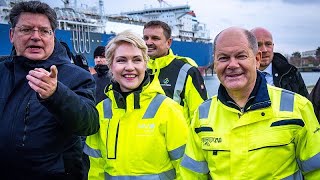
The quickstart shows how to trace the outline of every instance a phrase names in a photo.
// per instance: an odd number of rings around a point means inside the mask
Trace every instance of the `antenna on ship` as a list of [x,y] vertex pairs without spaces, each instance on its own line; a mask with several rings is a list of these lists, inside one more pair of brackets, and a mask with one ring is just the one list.
[[99,0],[99,11],[101,16],[104,17],[105,14],[104,9],[104,1],[103,0]]
[[70,2],[69,0],[61,0],[64,4],[65,9],[66,8],[69,8]]
[[172,6],[165,1],[163,0],[158,0],[158,1],[160,5],[160,7],[166,7],[163,5],[167,5],[166,6],[170,7]]

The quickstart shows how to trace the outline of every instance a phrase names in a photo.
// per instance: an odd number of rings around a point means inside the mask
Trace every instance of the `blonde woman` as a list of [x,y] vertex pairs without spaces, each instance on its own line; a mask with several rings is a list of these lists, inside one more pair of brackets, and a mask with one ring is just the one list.
[[100,128],[99,132],[87,138],[84,152],[89,155],[90,163],[90,167],[88,175],[89,179],[148,179],[161,180],[166,179],[170,180],[179,178],[177,167],[184,152],[187,130],[187,125],[182,112],[182,108],[175,102],[171,99],[165,96],[158,79],[148,75],[147,71],[147,48],[143,40],[138,36],[128,31],[119,34],[110,41],[106,47],[106,56],[110,74],[113,82],[107,87],[107,98],[97,105],[100,118]]

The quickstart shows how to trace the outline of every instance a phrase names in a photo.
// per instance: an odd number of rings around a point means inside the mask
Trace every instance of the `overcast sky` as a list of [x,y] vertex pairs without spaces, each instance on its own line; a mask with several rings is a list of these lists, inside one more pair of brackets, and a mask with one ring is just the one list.
[[[275,46],[275,51],[290,55],[295,51],[303,52],[301,51],[313,50],[320,46],[320,0],[187,0],[167,0],[166,2],[172,6],[189,4],[200,22],[206,23],[210,30],[212,39],[223,29],[233,26],[239,26],[244,28],[251,29],[258,26],[268,28],[273,35]],[[104,3],[106,13],[111,14],[134,10],[141,10],[147,7],[159,7],[158,0],[105,0]],[[78,5],[92,3],[98,5],[98,0],[89,0],[91,1],[78,0]],[[63,3],[56,3],[58,0],[44,0],[53,6],[61,6]]]

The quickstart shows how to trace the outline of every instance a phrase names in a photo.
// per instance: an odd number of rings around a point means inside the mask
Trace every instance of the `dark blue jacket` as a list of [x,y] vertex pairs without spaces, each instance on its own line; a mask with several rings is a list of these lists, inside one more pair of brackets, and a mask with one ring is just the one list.
[[[81,158],[81,153],[75,157],[64,154],[75,146],[81,151],[81,147],[78,135],[82,135],[87,136],[95,133],[99,130],[98,113],[95,107],[95,83],[93,78],[90,73],[75,65],[70,63],[65,50],[60,43],[56,40],[54,52],[47,60],[41,61],[33,61],[21,56],[10,57],[0,63],[0,172],[0,179],[4,179],[5,175],[9,175],[8,179],[46,179],[64,176],[70,163],[66,163],[65,159],[72,159]],[[56,92],[46,100],[42,100],[35,91],[31,89],[26,78],[29,71],[37,67],[50,71],[50,65],[57,65],[58,73],[58,83]]]
[[111,79],[108,74],[109,68],[108,70],[107,65],[97,65],[96,64],[95,69],[97,73],[92,76],[94,77],[96,84],[96,102],[97,104],[108,97],[106,95],[105,93],[105,89],[107,85],[111,82]]
[[274,53],[274,56],[272,61],[272,65],[273,81],[275,86],[278,87],[297,93],[305,97],[308,97],[308,92],[306,86],[302,77],[300,73],[296,67],[290,64],[289,63],[287,59],[282,55],[279,53]]
[[310,98],[308,99],[312,102],[314,109],[314,111],[316,115],[319,122],[320,124],[320,78],[319,78],[316,84],[312,90],[308,98]]

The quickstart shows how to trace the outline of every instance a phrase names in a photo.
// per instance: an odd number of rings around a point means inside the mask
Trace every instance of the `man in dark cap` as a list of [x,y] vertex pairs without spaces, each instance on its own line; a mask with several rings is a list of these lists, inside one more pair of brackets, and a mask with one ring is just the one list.
[[106,96],[104,92],[105,87],[110,83],[110,78],[108,75],[108,70],[107,62],[105,56],[105,47],[103,46],[99,46],[95,49],[94,54],[94,58],[95,66],[94,68],[96,72],[93,76],[96,81],[96,102],[98,103],[104,99],[106,98]]

